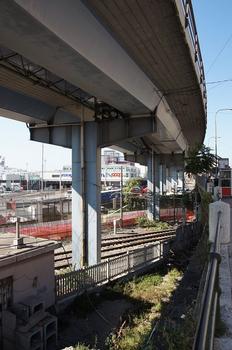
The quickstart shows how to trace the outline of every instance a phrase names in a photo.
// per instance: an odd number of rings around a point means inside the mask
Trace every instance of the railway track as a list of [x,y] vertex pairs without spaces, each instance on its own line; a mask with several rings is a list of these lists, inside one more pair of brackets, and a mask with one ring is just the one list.
[[108,238],[103,237],[101,241],[101,248],[105,247],[117,245],[118,243],[119,242],[124,244],[128,243],[135,242],[135,243],[141,240],[143,241],[148,240],[153,240],[154,238],[158,239],[161,237],[175,234],[175,230],[171,229],[170,230],[160,231],[149,232],[143,233],[137,234],[139,233],[125,234],[127,235],[122,234],[115,236],[112,235],[107,237]]
[[[171,230],[160,231],[154,232],[150,232],[138,234],[139,233],[121,234],[113,236],[112,235],[102,238],[101,249],[101,258],[103,262],[106,259],[115,257],[124,254],[128,251],[138,248],[144,245],[148,245],[153,243],[156,241],[166,241],[175,238],[175,230],[171,229]],[[71,263],[72,253],[71,248],[71,244],[70,244],[58,249],[55,253],[55,268],[57,270],[69,267]]]

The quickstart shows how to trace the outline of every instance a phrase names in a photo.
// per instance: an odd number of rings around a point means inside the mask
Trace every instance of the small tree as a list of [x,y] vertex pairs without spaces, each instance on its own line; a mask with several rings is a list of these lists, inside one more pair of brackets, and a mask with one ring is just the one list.
[[212,170],[216,165],[216,159],[215,155],[211,153],[211,149],[203,144],[199,144],[201,145],[197,145],[189,151],[188,156],[189,157],[185,158],[186,164],[185,169],[186,173],[191,174],[195,176],[205,173],[208,173],[212,171]]
[[144,197],[140,197],[138,193],[132,193],[131,190],[135,187],[140,187],[141,185],[142,178],[138,177],[139,178],[133,178],[128,180],[125,185],[124,190],[124,202],[127,206],[128,210],[140,210],[145,209],[145,199]]
[[127,181],[124,188],[124,192],[131,192],[131,190],[133,187],[140,186],[141,182],[143,179],[139,177],[138,178],[134,178],[127,180]]
[[197,206],[197,202],[198,188],[196,178],[197,175],[207,174],[211,172],[212,172],[213,168],[216,166],[217,162],[215,155],[211,153],[211,149],[203,144],[198,144],[200,145],[197,145],[189,151],[188,156],[189,157],[185,158],[186,164],[185,169],[186,173],[190,175],[191,173],[195,178],[195,206]]

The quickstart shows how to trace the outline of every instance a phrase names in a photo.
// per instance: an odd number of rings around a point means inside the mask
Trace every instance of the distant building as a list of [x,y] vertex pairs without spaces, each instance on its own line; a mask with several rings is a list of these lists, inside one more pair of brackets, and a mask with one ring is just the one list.
[[[51,189],[70,188],[72,185],[72,167],[68,165],[63,166],[62,170],[50,170],[52,171],[44,170],[43,173],[39,171],[28,172],[27,170],[12,168],[6,166],[4,157],[0,156],[0,188],[14,190],[18,189],[39,190],[42,188],[42,180],[43,182],[43,189],[53,188]],[[103,152],[101,162],[101,184],[107,186],[120,187],[121,175],[122,172],[123,184],[125,184],[129,179],[139,177],[141,173],[140,168],[133,163],[125,161],[122,153],[109,149],[104,149]]]
[[218,161],[218,166],[219,170],[222,169],[228,169],[230,168],[229,163],[229,158],[220,158]]
[[103,150],[101,166],[101,181],[102,185],[107,186],[120,187],[121,177],[122,175],[123,185],[130,179],[135,178],[140,176],[140,169],[134,163],[125,161],[124,156],[120,153],[116,151],[106,149],[108,150]]

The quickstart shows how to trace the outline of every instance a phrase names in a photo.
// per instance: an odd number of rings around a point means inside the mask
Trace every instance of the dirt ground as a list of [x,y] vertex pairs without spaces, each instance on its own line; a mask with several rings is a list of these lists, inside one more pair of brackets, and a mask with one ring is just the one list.
[[62,349],[68,346],[75,345],[79,342],[88,345],[96,347],[98,349],[104,349],[105,340],[110,334],[113,331],[118,327],[121,320],[126,311],[132,307],[132,305],[128,300],[121,298],[114,300],[109,300],[101,301],[99,305],[94,305],[96,302],[96,298],[92,304],[91,295],[89,297],[89,303],[90,311],[84,316],[78,316],[78,309],[70,314],[62,315],[61,328],[59,332],[59,338],[58,349]]
[[[129,299],[121,294],[118,295],[111,292],[104,291],[100,294],[95,294],[87,295],[83,298],[59,317],[59,350],[75,345],[79,342],[94,348],[102,350],[106,349],[105,344],[107,337],[119,327],[128,312],[134,308],[133,301]],[[203,252],[194,246],[191,251],[186,251],[176,256],[171,256],[166,268],[176,267],[184,272],[184,276],[173,296],[169,303],[163,308],[157,331],[154,337],[156,341],[154,349],[167,350],[167,346],[163,338],[162,327],[167,327],[167,322],[176,328],[183,323],[187,311],[196,301],[205,258]]]

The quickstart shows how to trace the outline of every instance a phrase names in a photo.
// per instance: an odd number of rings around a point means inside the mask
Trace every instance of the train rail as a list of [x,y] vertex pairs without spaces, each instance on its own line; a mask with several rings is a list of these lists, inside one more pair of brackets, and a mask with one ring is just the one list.
[[[167,241],[173,239],[175,236],[175,230],[172,229],[163,231],[142,233],[140,234],[136,233],[126,234],[124,237],[123,234],[113,236],[105,238],[102,239],[101,254],[101,258],[103,262],[106,259],[112,258],[121,255],[130,250],[133,250],[137,248],[141,248],[142,246],[151,244],[157,241]],[[58,249],[55,253],[55,269],[58,270],[67,268],[71,266],[72,253],[71,248],[71,244],[70,244]]]

